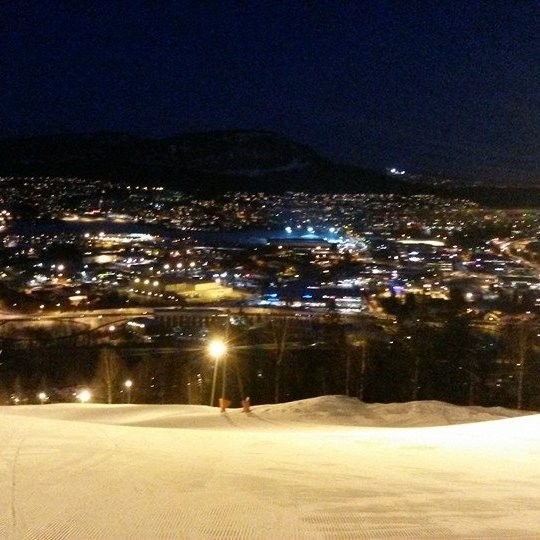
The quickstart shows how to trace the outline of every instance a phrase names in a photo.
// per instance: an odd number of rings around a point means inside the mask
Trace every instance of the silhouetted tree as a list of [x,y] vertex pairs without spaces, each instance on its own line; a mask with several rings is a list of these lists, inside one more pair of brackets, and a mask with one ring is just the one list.
[[274,358],[275,362],[274,381],[274,403],[280,403],[282,365],[285,357],[290,323],[290,317],[276,317],[271,319],[269,324],[274,347]]
[[471,401],[470,392],[471,385],[470,378],[475,376],[475,365],[474,358],[477,345],[477,340],[472,331],[469,318],[458,314],[451,314],[443,325],[438,335],[434,340],[434,356],[431,382],[436,393],[436,398],[459,404],[466,404]]
[[107,402],[109,404],[113,403],[115,391],[121,383],[122,364],[117,353],[110,347],[103,347],[100,351],[95,379],[98,386],[104,388]]

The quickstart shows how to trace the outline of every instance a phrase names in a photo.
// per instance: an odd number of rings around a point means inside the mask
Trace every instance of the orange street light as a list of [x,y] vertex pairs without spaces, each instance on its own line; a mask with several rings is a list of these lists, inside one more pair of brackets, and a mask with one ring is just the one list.
[[220,338],[213,338],[208,345],[208,353],[210,357],[214,359],[214,367],[212,389],[210,402],[210,406],[213,406],[215,398],[215,394],[217,375],[217,369],[219,360],[223,357],[223,369],[222,392],[222,396],[220,401],[222,412],[224,412],[226,380],[226,355],[228,348],[226,343]]

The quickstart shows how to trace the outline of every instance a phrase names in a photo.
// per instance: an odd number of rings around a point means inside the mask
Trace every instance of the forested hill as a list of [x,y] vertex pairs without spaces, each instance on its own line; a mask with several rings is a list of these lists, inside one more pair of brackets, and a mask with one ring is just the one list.
[[273,133],[261,131],[223,131],[186,134],[160,139],[141,138],[119,133],[104,133],[42,136],[23,139],[0,139],[0,175],[77,176],[107,178],[119,181],[162,184],[189,192],[215,192],[234,190],[277,192],[287,190],[346,192],[390,192],[402,189],[402,184],[375,171],[335,164],[319,155],[310,148]]
[[183,191],[202,194],[217,194],[225,191],[278,192],[282,191],[393,193],[407,194],[426,193],[471,199],[488,206],[511,207],[540,206],[540,189],[535,187],[500,187],[465,185],[435,185],[428,180],[414,183],[400,180],[382,172],[331,162],[309,147],[272,132],[236,130],[180,134],[176,136],[163,138],[144,138],[116,132],[102,132],[85,134],[44,135],[35,137],[0,140],[0,175],[34,176],[75,176],[106,179],[121,182],[165,185]]

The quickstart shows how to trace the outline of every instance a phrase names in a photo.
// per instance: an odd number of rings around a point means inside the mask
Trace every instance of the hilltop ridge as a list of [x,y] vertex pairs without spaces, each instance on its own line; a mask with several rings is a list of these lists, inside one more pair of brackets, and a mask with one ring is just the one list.
[[70,175],[102,178],[128,182],[157,183],[188,192],[219,192],[231,190],[278,192],[288,190],[350,192],[389,192],[402,189],[402,183],[386,177],[383,173],[331,162],[309,147],[295,142],[281,135],[266,131],[232,130],[180,134],[163,138],[145,138],[117,132],[104,132],[63,135],[43,135],[20,139],[0,139],[0,174],[11,175],[63,176]]

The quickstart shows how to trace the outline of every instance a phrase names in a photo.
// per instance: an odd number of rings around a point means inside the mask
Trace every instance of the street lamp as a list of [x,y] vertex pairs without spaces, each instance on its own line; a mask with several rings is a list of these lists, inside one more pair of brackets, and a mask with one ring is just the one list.
[[220,404],[222,412],[224,412],[227,404],[225,397],[226,383],[226,361],[227,345],[221,338],[215,338],[208,343],[208,353],[214,360],[214,367],[212,388],[210,406],[213,406],[215,398],[215,394],[217,375],[217,369],[219,360],[223,358],[222,392],[221,395]]
[[48,400],[48,395],[44,392],[40,392],[37,397],[42,405]]
[[91,400],[91,393],[89,390],[85,389],[78,393],[77,397],[81,403],[86,403]]
[[127,403],[130,404],[131,402],[131,389],[133,384],[132,380],[129,379],[124,382],[125,389],[126,387],[127,397]]

